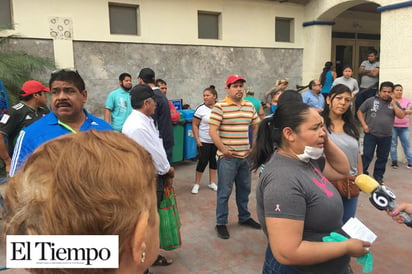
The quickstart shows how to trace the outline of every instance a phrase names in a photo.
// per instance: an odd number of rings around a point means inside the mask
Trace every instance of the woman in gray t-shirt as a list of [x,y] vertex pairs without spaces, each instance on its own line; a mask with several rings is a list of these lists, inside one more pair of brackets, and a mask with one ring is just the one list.
[[[340,84],[333,87],[326,101],[326,105],[322,114],[329,137],[345,154],[349,162],[350,170],[346,179],[349,183],[353,183],[356,176],[363,173],[362,162],[359,143],[359,132],[355,123],[353,115],[350,108],[351,104],[352,92],[346,85]],[[343,222],[344,224],[350,217],[354,217],[356,212],[358,197],[342,197],[344,209]]]
[[[266,253],[263,273],[318,273],[341,274],[346,273],[351,256],[362,256],[368,252],[369,243],[355,239],[350,239],[344,242],[322,242],[322,238],[333,232],[343,233],[341,229],[343,209],[341,198],[339,194],[332,184],[326,178],[335,179],[344,178],[349,172],[349,166],[344,153],[329,139],[323,126],[323,119],[316,110],[303,103],[280,104],[273,118],[268,118],[261,122],[255,148],[252,157],[252,168],[257,170],[262,164],[266,164],[260,176],[256,192],[258,216],[264,232],[268,238],[269,244]],[[325,161],[322,157],[324,151]]]

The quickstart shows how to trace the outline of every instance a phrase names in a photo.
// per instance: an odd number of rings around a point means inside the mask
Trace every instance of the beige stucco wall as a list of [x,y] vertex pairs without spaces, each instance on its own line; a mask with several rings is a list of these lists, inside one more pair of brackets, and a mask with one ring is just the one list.
[[412,12],[412,7],[382,12],[381,25],[381,41],[385,41],[381,43],[381,63],[380,80],[389,80],[403,84],[405,93],[410,98],[412,98],[412,55],[409,49],[409,45],[412,45],[412,35],[409,33],[412,28],[412,22],[411,18]]
[[364,33],[371,33],[373,34],[380,33],[380,13],[374,14],[364,12],[360,12],[348,10],[340,14],[334,21],[336,25],[332,26],[334,31],[345,32],[355,32],[353,31]]
[[[69,1],[57,0],[38,0],[34,1],[22,0],[14,0],[13,5],[15,12],[16,32],[23,36],[29,36],[39,38],[49,38],[49,29],[48,18],[54,16],[71,17],[73,21],[74,40],[137,42],[177,44],[243,46],[260,47],[302,47],[300,36],[304,7],[300,5],[260,0],[251,1],[233,0],[201,0],[197,1],[189,0],[114,0],[109,2],[138,5],[140,8],[141,35],[137,36],[127,35],[111,35],[109,28],[108,6],[109,0],[73,0]],[[197,38],[197,10],[217,12],[222,12],[222,30],[224,34],[221,40],[206,40]],[[274,24],[275,16],[296,18],[296,38],[294,43],[274,43]]]
[[[412,14],[412,7],[408,7],[389,11],[385,11],[381,13],[380,31],[381,35],[380,56],[380,80],[390,80],[404,85],[405,94],[409,97],[412,97],[412,79],[410,75],[412,72],[412,56],[406,49],[405,45],[412,45],[412,36],[408,34],[412,26],[412,22],[410,18]],[[321,38],[327,37],[328,28],[324,26],[312,26],[304,28],[303,32],[305,37],[304,50],[304,69],[302,77],[304,82],[319,76],[319,68],[323,67],[325,60],[330,60],[331,45],[331,41],[323,40],[323,43],[318,43],[314,46],[310,37],[315,33]],[[361,13],[353,13],[344,12],[350,7],[369,2],[383,6],[403,2],[394,0],[362,1],[319,0],[317,1],[311,1],[305,8],[305,21],[321,20],[326,21],[334,21],[336,17],[343,13],[343,17],[353,16],[358,18]],[[375,27],[365,20],[360,21],[359,17],[356,21],[363,25],[365,29],[372,29]],[[347,27],[349,28],[353,21],[348,21]],[[342,29],[343,32],[349,29]]]
[[[362,20],[362,13],[345,12],[349,8],[360,4],[372,2],[382,6],[400,2],[396,0],[379,0],[375,1],[357,0],[346,1],[336,0],[311,0],[306,6],[262,0],[155,0],[115,0],[110,2],[140,5],[140,36],[122,35],[111,35],[109,29],[108,6],[109,0],[73,0],[69,1],[57,0],[13,0],[13,6],[16,28],[14,33],[23,37],[42,38],[50,38],[49,29],[49,17],[71,17],[73,24],[73,39],[79,41],[94,41],[171,44],[180,45],[199,45],[270,48],[304,48],[302,78],[304,83],[317,77],[325,61],[331,59],[331,26],[316,26],[302,27],[302,23],[315,20],[326,21],[335,21],[339,15],[337,22],[340,26],[346,26],[340,31],[349,31],[355,21],[341,22],[354,17],[365,29],[376,31],[378,24],[370,24],[375,20]],[[411,44],[412,38],[407,31],[412,25],[410,18],[411,8],[403,8],[391,11],[383,12],[380,25],[382,38],[380,57],[381,61],[381,79],[390,79],[404,84],[406,90],[412,89],[412,80],[409,76],[412,66],[410,55],[405,54],[403,45]],[[220,40],[197,39],[197,10],[222,12],[222,36]],[[294,43],[275,43],[274,38],[274,22],[276,16],[295,18]],[[55,59],[60,67],[74,67],[73,55],[70,51],[72,44],[68,41],[55,41]]]
[[[42,38],[50,38],[49,23],[49,17],[64,17],[71,18],[73,25],[73,40],[115,42],[124,42],[194,45],[234,46],[236,47],[303,48],[302,29],[302,23],[304,7],[300,5],[261,0],[249,1],[243,0],[203,0],[199,1],[187,0],[114,0],[109,2],[138,5],[140,11],[139,26],[140,36],[126,35],[110,35],[108,6],[109,0],[73,0],[69,1],[57,0],[38,0],[34,1],[22,0],[13,0],[15,30],[16,34],[23,37]],[[221,20],[222,36],[220,40],[206,39],[197,39],[197,10],[217,12],[222,14]],[[276,16],[295,18],[294,43],[276,43],[274,29]],[[73,67],[73,54],[66,54],[68,49],[73,46],[68,42],[55,42],[55,57],[59,67]]]

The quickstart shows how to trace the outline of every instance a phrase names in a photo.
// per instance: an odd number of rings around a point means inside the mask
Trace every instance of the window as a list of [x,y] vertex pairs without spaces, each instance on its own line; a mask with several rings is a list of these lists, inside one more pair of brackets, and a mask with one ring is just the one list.
[[276,17],[275,28],[275,41],[278,42],[293,42],[293,36],[294,20],[291,18],[282,18]]
[[109,10],[110,32],[112,34],[120,34],[137,35],[139,34],[138,29],[138,16],[139,8],[138,6],[109,3]]
[[0,0],[0,28],[12,28],[12,24],[11,7],[11,0]]
[[201,39],[220,39],[220,13],[206,12],[202,11],[198,11],[198,38]]

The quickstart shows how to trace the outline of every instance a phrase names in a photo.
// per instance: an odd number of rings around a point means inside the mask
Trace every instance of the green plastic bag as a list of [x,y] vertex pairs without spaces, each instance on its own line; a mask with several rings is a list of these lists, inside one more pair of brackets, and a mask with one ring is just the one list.
[[160,204],[159,214],[160,220],[160,227],[159,225],[160,233],[160,248],[167,250],[172,250],[180,247],[182,243],[180,233],[181,222],[180,221],[178,210],[176,202],[176,195],[174,191],[173,187],[165,187],[164,192],[163,199]]
[[[363,269],[361,270],[365,273],[369,273],[372,272],[373,268],[374,259],[371,252],[368,252],[368,253],[362,256],[357,258],[357,263],[363,265]],[[340,234],[335,232],[331,232],[329,236],[327,236],[323,237],[323,242],[339,242],[344,241],[349,239]]]

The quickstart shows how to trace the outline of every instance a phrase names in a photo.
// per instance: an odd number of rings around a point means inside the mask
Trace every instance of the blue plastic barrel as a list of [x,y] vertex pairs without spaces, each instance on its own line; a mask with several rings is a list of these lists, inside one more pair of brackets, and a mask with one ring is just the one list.
[[184,135],[183,154],[183,158],[186,159],[191,159],[196,158],[197,154],[197,145],[193,134],[192,123],[193,117],[195,110],[189,109],[185,110],[180,110],[180,112],[183,116],[185,121],[184,130]]

